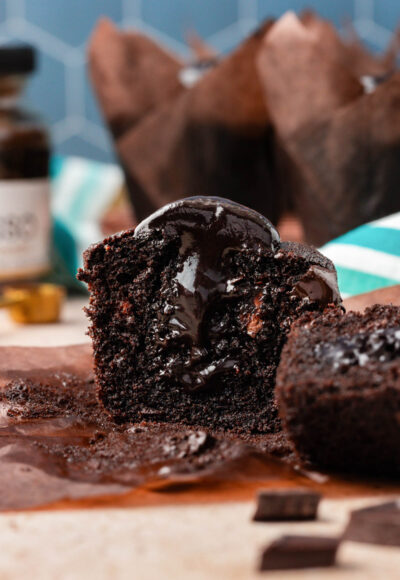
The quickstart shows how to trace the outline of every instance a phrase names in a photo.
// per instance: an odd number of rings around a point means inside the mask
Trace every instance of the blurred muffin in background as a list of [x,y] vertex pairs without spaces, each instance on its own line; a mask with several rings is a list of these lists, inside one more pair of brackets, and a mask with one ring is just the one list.
[[102,19],[94,31],[89,48],[89,68],[93,85],[106,121],[114,138],[115,148],[125,173],[129,194],[137,219],[141,220],[167,202],[196,194],[225,196],[249,206],[264,214],[274,223],[280,223],[298,239],[303,237],[311,243],[321,244],[363,223],[400,209],[398,158],[400,127],[396,105],[400,84],[395,69],[399,35],[395,37],[386,54],[376,57],[365,50],[352,31],[347,40],[341,38],[332,25],[309,11],[298,18],[290,12],[276,22],[267,21],[228,56],[219,58],[202,47],[193,61],[186,64],[142,34],[118,31],[112,23]]

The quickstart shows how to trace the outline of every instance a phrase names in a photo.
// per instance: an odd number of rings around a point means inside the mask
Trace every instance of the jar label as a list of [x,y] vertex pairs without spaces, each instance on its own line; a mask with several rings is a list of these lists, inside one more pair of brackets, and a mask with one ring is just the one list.
[[32,278],[46,272],[50,266],[50,238],[51,228],[50,205],[50,179],[32,179],[30,180],[0,180],[0,281]]

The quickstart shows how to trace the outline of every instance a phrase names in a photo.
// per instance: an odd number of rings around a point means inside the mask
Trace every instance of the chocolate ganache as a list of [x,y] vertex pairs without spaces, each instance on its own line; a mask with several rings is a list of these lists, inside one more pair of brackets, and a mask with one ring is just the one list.
[[325,306],[331,303],[339,304],[341,299],[337,284],[336,273],[323,267],[315,265],[312,265],[304,275],[296,284],[293,291],[301,298],[316,301]]
[[[145,220],[136,229],[135,236],[139,237],[148,235],[152,230],[159,229],[167,236],[180,236],[179,254],[182,264],[173,281],[174,289],[173,296],[169,298],[161,314],[162,324],[170,328],[170,332],[164,342],[181,341],[190,347],[190,361],[179,373],[175,363],[172,371],[188,390],[197,390],[210,386],[211,379],[221,373],[234,369],[238,361],[228,356],[202,364],[205,354],[205,338],[203,329],[209,307],[216,299],[237,297],[237,284],[241,278],[230,278],[228,255],[232,252],[239,252],[251,249],[261,253],[266,250],[275,251],[279,248],[279,235],[269,220],[256,212],[236,203],[222,198],[197,196],[180,201],[168,205]],[[217,334],[218,328],[210,329]]]

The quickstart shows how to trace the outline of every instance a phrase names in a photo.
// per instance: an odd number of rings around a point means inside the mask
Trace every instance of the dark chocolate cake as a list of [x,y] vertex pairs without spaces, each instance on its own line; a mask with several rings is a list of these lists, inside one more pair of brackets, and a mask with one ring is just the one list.
[[400,307],[376,305],[362,314],[351,312],[342,316],[337,308],[318,317],[312,314],[306,314],[294,325],[282,354],[281,362],[278,370],[276,394],[281,416],[290,438],[302,458],[319,467],[343,471],[370,472],[375,474],[400,472]]
[[280,242],[278,233],[268,220],[256,212],[226,199],[211,197],[193,197],[167,205],[132,230],[116,235],[90,248],[85,254],[85,266],[78,278],[88,283],[91,296],[88,314],[91,321],[90,334],[93,340],[96,374],[100,397],[107,410],[119,421],[157,420],[178,422],[246,433],[269,433],[277,430],[278,422],[273,393],[276,369],[287,334],[293,321],[306,311],[321,311],[329,304],[340,304],[334,265],[315,250],[298,244]]

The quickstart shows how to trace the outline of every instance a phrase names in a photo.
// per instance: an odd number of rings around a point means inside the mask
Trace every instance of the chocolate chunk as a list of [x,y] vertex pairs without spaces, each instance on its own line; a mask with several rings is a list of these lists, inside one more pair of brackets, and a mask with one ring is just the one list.
[[352,541],[391,546],[400,546],[400,501],[394,501],[381,504],[374,506],[353,511],[351,514],[350,520],[344,534],[344,539]]
[[211,448],[216,441],[214,437],[204,431],[199,430],[197,431],[187,431],[178,437],[174,434],[173,436],[167,437],[163,446],[163,450],[167,457],[177,457],[180,459],[185,458],[202,453],[205,450]]
[[327,305],[331,303],[337,303],[340,297],[338,292],[336,274],[327,268],[315,265],[311,265],[309,269],[297,283],[294,288],[295,293],[302,298],[312,301],[317,301],[322,304]]
[[318,507],[321,495],[319,493],[305,489],[297,488],[299,489],[259,490],[257,509],[253,519],[255,521],[273,521],[296,520],[311,520],[316,519]]
[[313,536],[283,536],[273,542],[263,551],[260,566],[261,571],[267,570],[294,569],[328,566],[333,566],[335,563],[336,553],[341,540],[337,538]]

